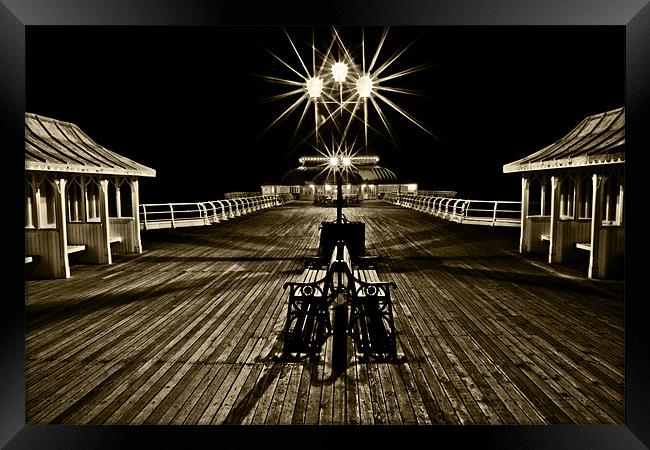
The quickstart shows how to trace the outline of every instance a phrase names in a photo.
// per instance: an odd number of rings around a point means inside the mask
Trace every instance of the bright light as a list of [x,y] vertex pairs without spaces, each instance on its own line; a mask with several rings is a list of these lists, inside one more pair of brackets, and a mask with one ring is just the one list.
[[344,157],[342,160],[343,165],[347,167],[350,166],[351,162],[351,159],[348,157]]
[[362,184],[361,187],[362,189],[366,189],[366,184]]
[[329,164],[332,166],[338,166],[339,162],[339,159],[336,157],[331,157],[329,160]]
[[323,86],[323,80],[319,77],[313,77],[306,80],[306,87],[308,94],[310,98],[319,98],[322,92]]
[[312,183],[309,187],[312,189],[316,188],[315,187]]
[[348,67],[346,63],[341,62],[337,62],[333,64],[331,69],[332,75],[335,81],[340,83],[344,82],[347,76],[348,71]]
[[329,185],[325,185],[325,188],[327,191],[331,190],[331,186]]
[[362,75],[356,82],[356,87],[358,95],[362,98],[366,98],[370,97],[373,91],[373,82],[369,75]]
[[406,186],[408,191],[413,191],[417,190],[417,184],[409,184]]

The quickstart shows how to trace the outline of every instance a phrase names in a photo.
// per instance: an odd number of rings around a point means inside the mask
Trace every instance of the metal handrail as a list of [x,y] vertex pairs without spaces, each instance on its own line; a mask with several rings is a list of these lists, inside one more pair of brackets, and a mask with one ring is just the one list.
[[160,203],[140,204],[139,215],[142,229],[165,228],[175,228],[179,226],[185,226],[208,225],[231,219],[243,215],[280,205],[282,201],[276,196],[272,195],[257,196],[195,202],[173,203]]
[[433,197],[428,195],[391,193],[385,195],[384,200],[390,203],[460,223],[464,223],[497,226],[519,226],[521,218],[521,201],[493,200],[478,200],[449,197]]

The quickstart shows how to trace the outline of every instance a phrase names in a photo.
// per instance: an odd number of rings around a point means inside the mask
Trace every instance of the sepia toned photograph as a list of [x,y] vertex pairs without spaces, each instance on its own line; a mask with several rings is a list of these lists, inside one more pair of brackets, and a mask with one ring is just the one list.
[[204,27],[40,26],[27,29],[25,39],[25,420],[27,424],[117,425],[523,425],[625,424],[625,29],[611,26],[226,26]]

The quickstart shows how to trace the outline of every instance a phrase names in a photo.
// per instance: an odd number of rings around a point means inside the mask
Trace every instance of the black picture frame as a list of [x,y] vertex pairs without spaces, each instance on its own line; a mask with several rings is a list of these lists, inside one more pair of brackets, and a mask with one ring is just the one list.
[[24,360],[25,356],[24,272],[20,262],[24,230],[19,220],[4,220],[5,269],[0,356],[0,416],[0,443],[7,448],[63,448],[196,447],[204,445],[220,448],[297,445],[318,448],[339,445],[379,444],[383,447],[401,445],[506,448],[636,449],[650,446],[650,335],[644,308],[645,253],[648,233],[643,222],[643,170],[649,142],[650,54],[650,7],[647,0],[545,0],[494,0],[481,2],[469,0],[401,0],[329,1],[325,3],[287,1],[266,3],[199,0],[0,0],[0,106],[2,120],[0,148],[5,149],[5,211],[21,211],[23,204],[19,189],[23,175],[20,149],[24,144],[25,78],[25,27],[43,25],[324,25],[614,25],[626,28],[626,95],[627,173],[626,212],[625,360],[625,426],[535,426],[327,427],[247,427],[101,426],[25,425],[25,397]]

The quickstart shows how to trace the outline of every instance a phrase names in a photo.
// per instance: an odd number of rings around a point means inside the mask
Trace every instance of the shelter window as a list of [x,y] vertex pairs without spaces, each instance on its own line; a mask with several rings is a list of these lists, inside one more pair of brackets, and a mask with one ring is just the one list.
[[592,206],[593,188],[592,177],[585,175],[580,182],[580,198],[578,199],[579,205],[579,219],[590,219],[592,216]]
[[31,229],[35,228],[36,218],[34,200],[34,191],[32,183],[28,180],[26,180],[25,191],[25,227]]
[[86,203],[87,221],[92,222],[98,222],[101,220],[100,215],[100,189],[97,180],[93,179],[89,179],[86,185]]
[[529,179],[528,210],[528,215],[533,216],[542,215],[542,202],[544,199],[542,193],[542,183],[537,177],[533,177]]
[[40,228],[56,228],[56,191],[51,180],[44,178],[40,184],[40,194],[39,198],[40,208]]
[[563,181],[561,185],[560,192],[560,219],[573,219],[575,212],[575,184],[574,180],[570,177],[566,177]]
[[130,182],[123,182],[120,187],[121,197],[121,217],[133,217],[132,204],[132,188]]
[[605,178],[605,184],[603,188],[604,192],[604,200],[602,210],[602,220],[605,225],[622,225],[623,219],[623,192],[621,180],[618,176],[613,175]]
[[83,222],[83,198],[80,180],[75,177],[70,180],[69,181],[66,187],[67,195],[66,194],[67,202],[67,216],[69,222]]

